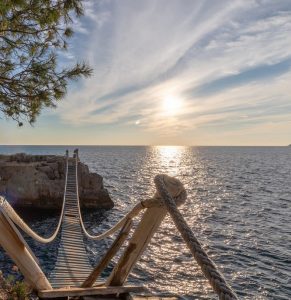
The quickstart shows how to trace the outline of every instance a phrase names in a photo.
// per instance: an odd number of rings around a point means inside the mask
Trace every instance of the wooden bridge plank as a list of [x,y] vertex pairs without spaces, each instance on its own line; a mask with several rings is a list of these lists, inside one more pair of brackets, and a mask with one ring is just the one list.
[[68,170],[65,195],[65,209],[61,232],[61,240],[57,260],[55,267],[50,276],[50,279],[53,287],[80,286],[82,283],[92,271],[92,267],[89,262],[85,246],[82,237],[83,237],[80,222],[78,204],[76,173],[75,161],[71,160],[72,165],[68,165]]
[[63,288],[51,290],[45,290],[38,292],[38,296],[45,298],[51,298],[64,297],[64,296],[68,297],[73,297],[89,295],[107,295],[122,294],[132,292],[137,293],[146,291],[147,290],[143,287],[127,286],[122,286],[118,287],[101,287],[79,288],[71,288],[69,289]]

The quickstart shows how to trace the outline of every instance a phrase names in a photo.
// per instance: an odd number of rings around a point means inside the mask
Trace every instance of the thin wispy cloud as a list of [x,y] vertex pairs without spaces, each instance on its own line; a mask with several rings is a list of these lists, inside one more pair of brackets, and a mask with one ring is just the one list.
[[[195,135],[195,142],[202,143],[213,138],[213,130],[219,131],[226,140],[232,135],[245,136],[247,131],[258,134],[268,128],[273,132],[280,129],[283,133],[290,129],[291,112],[290,87],[291,73],[291,2],[286,0],[278,1],[264,0],[208,1],[178,0],[116,1],[112,0],[92,1],[84,1],[85,16],[74,24],[75,34],[68,53],[61,56],[62,64],[85,59],[94,69],[94,76],[79,83],[71,84],[66,100],[61,102],[57,110],[49,113],[58,116],[61,124],[75,128],[102,125],[133,127],[140,136],[149,133],[163,138],[170,143],[182,135],[191,143],[191,138]],[[166,105],[173,105],[171,114]]]

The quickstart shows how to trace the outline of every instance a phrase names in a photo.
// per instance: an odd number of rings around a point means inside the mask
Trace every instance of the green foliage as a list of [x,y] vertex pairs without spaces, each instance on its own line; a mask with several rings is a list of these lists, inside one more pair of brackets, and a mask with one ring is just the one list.
[[23,281],[19,281],[15,280],[14,276],[10,275],[6,278],[3,275],[1,271],[0,272],[0,299],[5,300],[28,300],[31,290]]
[[73,17],[80,17],[83,13],[81,0],[0,0],[0,110],[7,116],[17,121],[19,125],[22,125],[21,119],[26,119],[31,123],[35,122],[36,118],[44,107],[55,107],[58,100],[62,99],[66,93],[68,81],[77,79],[81,76],[87,77],[91,75],[92,69],[84,63],[77,63],[74,67],[61,69],[57,65],[57,51],[66,50],[67,46],[67,39],[71,37],[73,32],[69,25],[72,23]]

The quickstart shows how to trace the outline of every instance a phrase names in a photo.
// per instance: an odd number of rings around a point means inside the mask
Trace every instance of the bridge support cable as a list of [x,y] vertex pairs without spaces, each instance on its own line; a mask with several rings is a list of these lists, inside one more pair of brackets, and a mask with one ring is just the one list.
[[[93,240],[101,240],[113,235],[115,233],[119,230],[130,220],[131,220],[139,214],[145,207],[142,202],[139,203],[132,208],[129,213],[128,213],[111,228],[108,230],[100,234],[96,235],[91,235],[86,229],[83,222],[81,210],[80,205],[80,201],[78,201],[78,210],[80,223],[83,233],[88,239]],[[76,150],[75,154],[76,168],[76,186],[77,198],[79,199],[78,178],[78,164],[79,160],[78,153]]]
[[20,233],[14,224],[6,214],[4,210],[1,207],[0,212],[0,244],[14,262],[16,264],[28,283],[35,289],[38,290],[46,289],[50,290],[52,289],[51,285],[43,272],[40,267],[37,259],[28,245],[25,241]]
[[68,162],[68,169],[65,196],[65,205],[61,231],[61,237],[56,264],[49,278],[51,283],[54,288],[62,288],[68,286],[80,287],[82,283],[92,271],[92,267],[89,261],[86,249],[84,244],[82,230],[80,223],[78,206],[79,208],[79,200],[77,192],[77,175],[76,160],[72,158]]
[[163,201],[165,206],[171,217],[176,227],[179,231],[181,235],[201,269],[204,275],[208,280],[211,286],[221,300],[238,300],[237,296],[230,286],[229,286],[224,277],[218,270],[215,264],[209,257],[201,245],[191,229],[186,222],[184,218],[177,207],[174,199],[167,187],[167,182],[172,179],[166,175],[157,175],[154,181],[159,195]]
[[[87,231],[82,220],[78,187],[78,166],[79,160],[78,151],[74,150],[74,158],[69,158],[68,151],[66,153],[66,173],[65,188],[62,209],[57,228],[51,237],[43,238],[33,231],[18,215],[4,198],[0,196],[0,243],[17,265],[29,283],[38,291],[40,296],[49,298],[69,296],[94,295],[104,295],[113,291],[130,290],[130,287],[123,287],[124,283],[165,217],[168,212],[187,245],[213,289],[221,300],[237,300],[238,298],[202,247],[180,212],[178,206],[184,203],[187,197],[186,191],[182,183],[177,179],[164,175],[156,175],[155,180],[157,192],[153,197],[140,202],[124,217],[108,231],[98,235],[90,235]],[[31,250],[22,237],[15,225],[34,239],[42,243],[48,243],[54,240],[60,231],[61,237],[58,252],[57,261],[48,281],[38,264],[37,260]],[[84,242],[83,237],[94,240],[101,240],[120,230],[119,234],[105,255],[94,269],[90,264]],[[96,288],[96,280],[104,269],[121,248],[130,232],[133,218],[142,212],[144,212],[131,237],[114,267],[106,282],[103,282]]]
[[[0,207],[6,214],[15,225],[16,225],[24,232],[29,236],[35,240],[41,243],[49,243],[53,241],[59,233],[62,223],[64,213],[66,196],[66,191],[64,194],[61,212],[59,219],[58,224],[54,232],[50,237],[46,238],[42,237],[30,228],[16,212],[6,199],[4,197],[0,196]],[[66,167],[65,188],[65,192],[66,190],[67,179],[68,171],[68,153],[66,156]]]

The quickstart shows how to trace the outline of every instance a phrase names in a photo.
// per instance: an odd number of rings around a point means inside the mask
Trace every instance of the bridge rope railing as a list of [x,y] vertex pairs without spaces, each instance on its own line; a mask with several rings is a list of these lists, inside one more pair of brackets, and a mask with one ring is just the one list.
[[142,202],[136,205],[122,218],[112,227],[108,230],[100,234],[95,235],[91,235],[86,229],[83,220],[81,210],[79,197],[78,176],[78,163],[79,161],[78,152],[75,152],[76,182],[76,188],[78,203],[78,211],[80,223],[83,233],[88,239],[95,240],[95,241],[104,239],[112,235],[120,229],[130,220],[131,220],[139,214],[145,207]]
[[[126,226],[143,210],[146,210],[143,216],[131,238],[125,251],[119,260],[105,284],[109,286],[122,286],[128,275],[145,249],[151,238],[168,212],[184,240],[211,286],[221,300],[237,300],[238,298],[214,263],[209,257],[203,248],[180,212],[178,206],[186,201],[187,195],[186,191],[182,183],[178,179],[164,175],[158,175],[154,178],[157,191],[154,197],[142,201],[133,207],[133,209],[110,229],[98,235],[92,235],[88,233],[84,225],[82,218],[79,200],[78,181],[78,153],[75,153],[76,173],[76,188],[79,219],[84,235],[93,240],[100,240],[111,235],[119,229],[126,230]],[[2,212],[16,225],[31,237],[37,241],[43,243],[48,243],[53,241],[56,237],[61,227],[65,210],[66,186],[65,190],[60,218],[56,230],[50,237],[46,238],[41,237],[28,226],[17,214],[4,197],[0,197],[0,212]],[[86,280],[93,284],[97,273],[101,273],[101,269],[97,266]],[[38,273],[43,277],[42,284],[48,288],[51,288],[44,275],[38,269]],[[66,160],[66,177],[65,184],[67,186],[69,157],[67,151]],[[105,257],[104,264],[109,262],[108,253]],[[118,241],[119,237],[116,239],[119,248],[123,240]],[[37,282],[31,281],[31,283],[40,287]],[[115,254],[117,249],[111,249]],[[13,257],[17,262],[17,256]],[[34,264],[34,260],[29,260]],[[21,260],[18,264],[22,264]]]
[[[132,220],[137,216],[141,213],[140,212],[147,208],[155,206],[161,206],[164,204],[160,201],[159,203],[154,197],[143,200],[138,203],[123,217],[114,225],[108,230],[99,234],[95,235],[90,234],[86,229],[83,221],[79,198],[78,177],[78,163],[79,161],[78,154],[77,152],[75,157],[76,169],[76,187],[78,203],[78,211],[80,223],[83,233],[88,239],[95,240],[95,241],[104,239],[112,235],[122,228],[128,221]],[[175,200],[179,203],[179,200],[181,203],[181,200],[178,196]]]
[[[82,218],[79,201],[78,202],[78,207],[81,226],[85,235],[90,239],[95,240],[99,240],[107,237],[115,232],[140,213],[143,209],[155,207],[165,207],[169,213],[175,225],[201,269],[203,274],[208,280],[214,292],[218,295],[220,300],[238,300],[237,296],[225,279],[223,275],[219,272],[214,262],[210,258],[201,245],[179,210],[178,206],[185,202],[187,195],[186,191],[182,183],[178,179],[170,177],[166,175],[157,175],[154,180],[157,192],[153,197],[140,202],[124,217],[119,222],[106,232],[94,236],[88,233],[83,223]],[[79,176],[77,171],[79,159],[77,151],[76,153],[76,176]],[[78,188],[78,177],[76,178],[77,188],[77,195],[79,199]]]
[[66,190],[68,171],[68,163],[69,159],[68,152],[66,152],[66,157],[65,186],[62,206],[61,213],[59,219],[58,224],[55,230],[51,236],[46,238],[43,237],[38,234],[27,225],[21,217],[17,214],[13,208],[6,199],[2,196],[0,196],[0,209],[4,211],[5,213],[15,225],[16,225],[24,232],[29,236],[38,242],[46,244],[46,243],[50,243],[55,240],[59,232],[61,227],[65,209]]
[[237,296],[230,286],[229,286],[224,277],[218,270],[214,262],[210,258],[203,248],[191,229],[180,212],[174,199],[169,191],[166,186],[165,179],[169,177],[166,175],[157,175],[154,180],[156,187],[157,191],[172,219],[176,227],[180,233],[185,242],[201,269],[204,275],[208,280],[213,290],[214,290],[221,300],[238,300]]
[[[67,152],[66,159],[65,184],[63,201],[62,206],[61,213],[59,219],[58,224],[54,232],[50,237],[46,238],[42,237],[33,230],[27,224],[17,213],[9,203],[3,196],[0,196],[0,209],[2,209],[11,220],[15,224],[24,232],[29,236],[35,240],[41,243],[50,243],[55,239],[59,232],[61,227],[64,214],[65,210],[66,190],[68,173],[68,162],[69,158]],[[146,204],[151,202],[150,201],[142,201],[136,205],[120,220],[110,229],[98,235],[93,235],[89,234],[84,225],[81,212],[80,204],[78,200],[78,207],[80,222],[84,235],[90,239],[95,240],[101,240],[108,237],[112,235],[124,226],[127,221],[132,219],[138,215],[142,210],[149,206]],[[78,166],[78,159],[76,156],[76,176],[78,176],[77,170]],[[78,185],[78,181],[76,181],[77,195],[79,200]],[[78,178],[75,179],[78,180]]]

